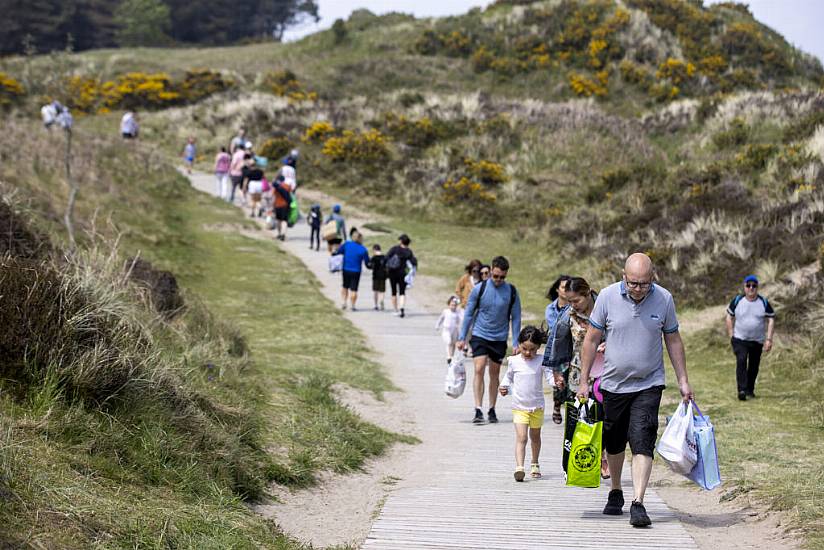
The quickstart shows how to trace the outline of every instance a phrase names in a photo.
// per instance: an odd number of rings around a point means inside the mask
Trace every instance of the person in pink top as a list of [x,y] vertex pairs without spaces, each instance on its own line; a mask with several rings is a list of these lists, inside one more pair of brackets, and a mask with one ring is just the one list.
[[214,168],[216,180],[216,195],[225,200],[229,200],[229,191],[228,187],[229,183],[229,174],[231,161],[231,157],[227,152],[225,147],[221,147],[215,158],[215,164]]
[[228,201],[233,203],[234,201],[236,189],[240,188],[244,206],[245,204],[245,195],[242,188],[243,178],[243,168],[245,165],[245,149],[242,147],[238,147],[234,152],[231,157],[229,172],[231,183],[231,190]]

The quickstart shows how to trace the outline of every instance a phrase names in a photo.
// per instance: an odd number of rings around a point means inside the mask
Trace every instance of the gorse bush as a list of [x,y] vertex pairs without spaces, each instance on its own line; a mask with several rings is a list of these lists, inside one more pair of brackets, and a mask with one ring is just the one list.
[[282,136],[277,136],[265,140],[257,150],[257,154],[268,159],[279,159],[289,153],[294,147],[294,145],[288,137]]
[[441,197],[442,202],[449,206],[464,206],[471,207],[478,204],[487,206],[495,203],[497,199],[494,193],[487,191],[482,184],[473,181],[466,177],[462,177],[457,180],[448,180],[442,185],[443,190]]
[[207,69],[193,69],[186,71],[183,79],[178,86],[183,97],[189,102],[195,102],[208,96],[234,88],[236,85],[233,79],[224,77],[221,73]]
[[364,132],[357,132],[350,130],[345,130],[341,135],[328,138],[324,143],[322,153],[334,162],[353,162],[373,166],[390,158],[389,140],[377,129],[371,129]]
[[608,82],[609,74],[605,71],[601,71],[597,73],[595,80],[578,73],[570,73],[568,77],[569,79],[569,86],[576,95],[586,97],[604,97],[608,95]]
[[25,89],[18,81],[7,74],[3,72],[0,72],[0,108],[2,108],[10,106],[21,101],[25,95]]
[[295,74],[291,70],[286,69],[267,73],[263,76],[262,85],[266,90],[278,96],[286,97],[295,102],[308,101],[315,101],[318,97],[317,93],[306,89]]
[[727,128],[716,133],[712,139],[714,144],[720,149],[727,149],[744,145],[750,138],[750,129],[746,123],[742,118],[738,117],[731,121]]
[[509,180],[504,167],[500,164],[482,159],[477,161],[470,159],[465,159],[464,163],[467,170],[476,180],[486,184],[499,184]]
[[335,129],[333,125],[326,121],[316,121],[309,126],[304,133],[301,139],[304,143],[318,143],[324,141],[326,138],[335,133]]

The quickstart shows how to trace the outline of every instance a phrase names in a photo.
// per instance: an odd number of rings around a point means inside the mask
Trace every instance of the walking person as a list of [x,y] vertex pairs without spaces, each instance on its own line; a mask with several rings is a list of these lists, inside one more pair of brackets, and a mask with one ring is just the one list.
[[368,267],[372,270],[372,286],[375,310],[385,310],[384,298],[386,290],[386,281],[387,277],[386,264],[386,259],[379,244],[374,244],[372,248],[373,253]]
[[187,139],[187,143],[184,147],[183,154],[184,163],[187,171],[187,174],[191,175],[192,173],[193,164],[196,158],[196,145],[195,140],[192,136]]
[[480,268],[480,281],[482,282],[488,280],[490,277],[491,272],[491,268],[489,265],[483,264]]
[[247,153],[245,156],[245,165],[242,172],[243,183],[242,186],[245,195],[248,196],[248,201],[250,208],[250,218],[260,214],[258,210],[262,199],[264,172],[256,163],[254,156]]
[[274,200],[274,209],[277,234],[277,240],[285,241],[288,224],[289,213],[291,201],[291,186],[286,182],[282,176],[278,176],[273,184]]
[[411,240],[406,234],[399,235],[399,244],[389,249],[386,256],[386,267],[391,289],[393,309],[401,318],[405,317],[405,307],[407,282],[406,277],[407,262],[415,269],[419,266],[417,260],[410,248]]
[[307,218],[307,223],[310,227],[310,242],[309,249],[314,249],[319,252],[320,240],[320,235],[322,216],[320,205],[316,203],[311,208]]
[[481,278],[480,274],[481,264],[480,260],[476,259],[472,259],[465,267],[465,273],[459,279],[456,284],[455,294],[457,295],[460,301],[460,305],[461,309],[465,309],[467,304],[468,297],[475,285],[481,282]]
[[358,293],[359,283],[363,265],[368,267],[369,263],[368,249],[362,245],[362,233],[355,231],[353,234],[353,239],[342,244],[335,253],[334,255],[343,255],[344,259],[342,271],[341,308],[346,311],[348,298],[351,303],[351,310],[356,312],[356,304]]
[[[568,318],[569,306],[564,295],[566,286],[571,277],[567,275],[560,275],[549,288],[546,297],[551,301],[545,311],[545,318],[548,338],[544,356],[545,365],[550,366],[546,363],[552,356],[553,343],[556,337],[556,331],[560,331],[560,338],[567,337],[569,331]],[[568,369],[561,371],[561,376],[554,380],[553,399],[553,410],[552,419],[555,424],[562,424],[561,406],[564,402],[568,401],[570,397],[567,385],[568,375]]]
[[523,328],[517,337],[519,353],[509,357],[507,370],[500,385],[500,396],[512,395],[513,422],[515,429],[515,449],[516,467],[514,473],[514,480],[521,483],[525,477],[524,463],[527,439],[531,444],[531,463],[530,474],[532,478],[541,478],[539,459],[541,447],[541,429],[543,424],[545,403],[543,391],[543,378],[549,371],[543,365],[543,356],[537,352],[546,339],[546,334],[538,328],[530,325]]
[[[473,382],[475,405],[474,423],[483,423],[482,407],[484,392],[484,377],[488,359],[489,363],[489,406],[487,417],[490,424],[498,421],[495,409],[499,386],[500,367],[507,350],[507,342],[511,327],[513,335],[520,335],[521,321],[521,305],[517,290],[514,286],[505,281],[510,266],[506,258],[499,256],[492,260],[491,281],[485,281],[474,287],[470,294],[457,345],[458,349],[465,349],[470,326],[472,326],[470,344],[472,351],[475,375]],[[515,343],[513,352],[516,356],[519,352],[519,347]]]
[[122,139],[136,139],[139,134],[139,123],[137,117],[137,113],[134,111],[127,111],[121,119],[120,128]]
[[744,291],[732,299],[726,311],[726,325],[733,352],[736,358],[736,375],[738,399],[743,401],[755,397],[754,388],[759,369],[762,352],[768,353],[772,348],[775,319],[774,310],[766,298],[758,294],[759,281],[755,275],[748,275],[744,280]]
[[[655,274],[651,259],[646,254],[634,253],[626,260],[622,280],[602,290],[595,303],[581,352],[581,379],[588,380],[601,340],[606,339],[605,363],[600,385],[605,413],[603,440],[611,474],[611,488],[603,514],[622,515],[624,500],[621,484],[622,472],[627,442],[633,454],[632,465],[633,499],[630,509],[630,524],[635,527],[647,527],[652,524],[643,503],[651,472],[658,427],[658,413],[665,382],[663,343],[666,346],[683,400],[687,403],[695,397],[688,380],[684,346],[680,335],[674,302],[670,293],[654,282]],[[581,383],[577,393],[579,399],[588,399],[590,389]]]
[[[345,241],[347,237],[345,220],[341,213],[342,209],[340,204],[335,204],[329,217],[325,220],[323,229],[324,233],[324,238],[326,239],[329,253],[333,254],[341,244]],[[335,233],[330,237],[325,234],[325,227],[334,221]]]
[[216,195],[225,200],[228,200],[229,196],[229,191],[228,187],[229,183],[229,173],[231,161],[231,157],[227,152],[225,147],[221,147],[215,158],[215,164],[214,168],[216,181]]
[[239,128],[236,135],[230,140],[229,153],[233,156],[239,150],[244,150],[246,142],[245,132],[245,128]]
[[231,189],[228,201],[234,203],[236,191],[240,189],[242,196],[242,202],[244,206],[246,202],[245,198],[245,194],[243,190],[243,170],[246,160],[246,152],[242,146],[237,146],[231,156],[229,174],[231,185]]
[[458,308],[459,304],[459,297],[452,295],[447,302],[447,306],[442,312],[436,324],[436,332],[440,332],[443,341],[446,347],[446,359],[447,365],[451,364],[452,357],[454,354],[462,319],[461,313]]

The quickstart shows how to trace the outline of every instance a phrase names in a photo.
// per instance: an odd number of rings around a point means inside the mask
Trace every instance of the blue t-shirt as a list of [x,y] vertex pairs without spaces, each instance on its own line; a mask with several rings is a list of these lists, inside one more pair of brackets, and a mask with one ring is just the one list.
[[361,244],[350,240],[342,244],[339,248],[337,253],[344,255],[343,270],[345,271],[361,273],[362,266],[368,264],[369,257],[367,248]]
[[[476,313],[476,306],[482,283],[475,286],[471,292],[467,302],[466,312],[458,340],[467,340],[470,325],[474,322],[471,335],[490,341],[504,342],[508,340],[510,325],[509,307],[512,295],[512,286],[504,281],[499,287],[490,281],[486,285]],[[521,307],[519,294],[516,292],[511,314],[511,325],[513,338],[517,338],[521,328]]]

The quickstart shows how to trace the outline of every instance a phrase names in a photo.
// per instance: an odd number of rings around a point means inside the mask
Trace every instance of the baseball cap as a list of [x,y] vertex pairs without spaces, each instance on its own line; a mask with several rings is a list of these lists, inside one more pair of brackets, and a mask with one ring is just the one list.
[[753,282],[757,284],[760,283],[755,275],[750,274],[744,278],[744,284],[748,283]]

